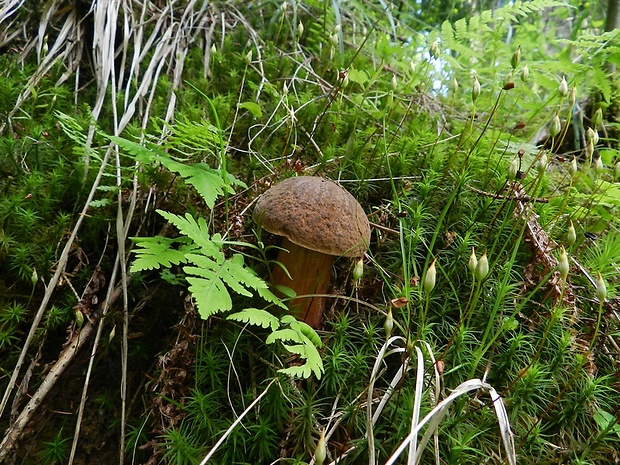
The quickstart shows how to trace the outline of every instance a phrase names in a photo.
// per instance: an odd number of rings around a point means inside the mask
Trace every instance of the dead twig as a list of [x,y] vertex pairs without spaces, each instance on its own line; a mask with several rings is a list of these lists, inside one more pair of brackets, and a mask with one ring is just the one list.
[[109,296],[91,315],[92,320],[86,322],[82,329],[74,333],[60,355],[57,362],[54,364],[37,390],[14,423],[10,427],[6,433],[0,445],[0,463],[3,463],[14,449],[17,441],[47,395],[51,390],[77,354],[89,339],[94,335],[102,316],[105,312],[122,294],[122,287],[117,287],[111,292]]

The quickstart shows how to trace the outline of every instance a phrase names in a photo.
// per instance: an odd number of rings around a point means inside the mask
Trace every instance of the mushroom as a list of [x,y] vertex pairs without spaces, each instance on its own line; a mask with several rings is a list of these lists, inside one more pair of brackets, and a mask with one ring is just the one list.
[[282,266],[276,264],[272,272],[272,284],[277,287],[286,286],[294,290],[298,296],[308,296],[293,299],[289,308],[312,327],[316,328],[321,320],[326,299],[320,295],[326,293],[331,279],[331,267],[336,256],[362,257],[370,241],[370,227],[368,219],[361,206],[351,194],[333,181],[318,177],[302,176],[287,179],[273,186],[260,196],[254,209],[253,218],[264,230],[283,237],[277,260]]

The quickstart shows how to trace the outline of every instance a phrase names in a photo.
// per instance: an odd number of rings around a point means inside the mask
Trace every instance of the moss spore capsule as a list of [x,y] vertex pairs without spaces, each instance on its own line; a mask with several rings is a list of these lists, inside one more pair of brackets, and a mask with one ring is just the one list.
[[567,231],[567,244],[572,247],[575,244],[576,240],[576,230],[571,220]]
[[489,270],[489,265],[487,256],[486,251],[478,261],[475,271],[475,276],[478,281],[483,281],[487,277]]
[[468,268],[472,274],[472,275],[476,276],[475,275],[476,268],[478,264],[478,260],[475,253],[475,248],[472,247],[472,251],[469,258],[468,264]]
[[597,272],[596,289],[596,294],[598,299],[601,304],[605,301],[607,293],[606,285],[604,280],[600,272]]
[[562,281],[566,283],[570,267],[566,250],[562,247],[558,265],[558,270],[560,274]]
[[435,266],[436,260],[433,260],[426,273],[424,278],[423,285],[424,289],[427,294],[430,294],[434,288],[436,283],[436,268]]

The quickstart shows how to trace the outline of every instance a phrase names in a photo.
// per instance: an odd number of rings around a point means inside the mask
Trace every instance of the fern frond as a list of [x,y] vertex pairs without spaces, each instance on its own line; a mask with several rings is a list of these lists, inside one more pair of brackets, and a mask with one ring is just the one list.
[[156,161],[160,162],[164,166],[169,170],[178,174],[184,178],[185,182],[193,186],[206,203],[209,208],[213,208],[218,197],[222,196],[226,192],[230,194],[234,194],[233,184],[244,188],[247,187],[243,182],[230,175],[223,179],[219,170],[216,170],[203,163],[188,165],[181,163],[166,157],[157,157]]
[[204,270],[205,277],[191,277],[189,275],[186,279],[190,285],[189,290],[194,298],[201,318],[206,319],[218,312],[227,311],[232,309],[232,300],[230,294],[221,279],[218,278],[216,273],[208,270]]
[[205,120],[197,121],[190,121],[186,119],[176,121],[174,125],[165,125],[170,132],[166,145],[168,147],[187,152],[203,152],[206,150],[212,153],[219,149],[221,135],[217,127]]
[[527,2],[516,1],[494,10],[486,10],[477,15],[472,16],[469,20],[464,18],[457,21],[452,25],[449,21],[445,21],[441,27],[441,38],[442,42],[446,47],[468,56],[471,52],[468,53],[466,46],[467,41],[479,38],[481,33],[491,31],[494,26],[506,20],[517,22],[519,17],[526,17],[529,13],[540,11],[544,9],[561,6],[566,7],[566,3],[556,0],[535,0]]
[[277,330],[280,326],[280,320],[275,316],[265,310],[254,308],[248,308],[238,312],[226,316],[228,320],[238,321],[244,323],[246,323],[264,328],[269,328],[273,331]]
[[318,347],[322,347],[322,342],[320,338],[316,332],[311,326],[304,322],[297,319],[291,315],[284,315],[282,318],[282,322],[288,324],[290,328],[301,333],[301,334],[309,339],[312,343]]
[[[267,337],[266,342],[270,344],[280,341],[285,349],[290,352],[300,356],[306,363],[300,366],[294,366],[279,370],[279,372],[292,376],[309,377],[312,372],[319,380],[324,370],[320,355],[317,348],[321,345],[320,339],[314,330],[306,324],[296,320],[292,321],[290,315],[286,315],[281,319],[281,323],[290,322],[290,327],[279,329],[274,331]],[[293,345],[284,343],[288,341],[297,343]],[[306,335],[306,331],[313,334]],[[318,340],[318,344],[314,343]]]
[[221,251],[221,245],[217,243],[218,235],[214,236],[215,240],[210,239],[208,226],[204,218],[195,219],[191,214],[187,213],[183,216],[178,215],[161,210],[157,210],[158,213],[177,228],[181,234],[185,235],[199,246],[203,254],[216,259],[221,258],[223,261],[224,255]]
[[194,249],[190,244],[186,244],[177,249],[176,246],[179,242],[184,242],[177,239],[172,239],[161,236],[152,237],[130,238],[136,245],[134,252],[137,257],[131,265],[131,272],[158,269],[162,267],[166,268],[186,262],[186,254]]
[[271,344],[277,341],[289,341],[299,343],[303,342],[304,336],[300,332],[290,328],[285,328],[272,332],[267,338],[265,343]]
[[316,347],[312,344],[308,342],[301,344],[291,345],[283,344],[284,348],[290,352],[297,355],[307,362],[300,366],[294,366],[278,370],[280,372],[292,376],[299,376],[307,378],[313,373],[319,379],[320,379],[324,371],[320,355]]
[[247,187],[244,183],[226,172],[224,177],[221,172],[203,163],[185,164],[173,159],[153,145],[145,147],[138,143],[116,136],[105,136],[127,153],[135,158],[138,162],[146,164],[159,163],[170,171],[179,174],[188,184],[192,185],[203,199],[209,208],[213,208],[218,197],[227,193],[231,194],[235,192],[233,186]]

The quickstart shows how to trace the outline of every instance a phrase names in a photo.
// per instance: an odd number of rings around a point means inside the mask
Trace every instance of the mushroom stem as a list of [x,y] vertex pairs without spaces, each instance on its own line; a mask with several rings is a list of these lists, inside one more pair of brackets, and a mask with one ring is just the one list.
[[321,321],[326,299],[314,294],[325,294],[328,289],[332,273],[331,268],[335,257],[330,255],[304,248],[284,238],[281,245],[283,250],[279,251],[277,261],[281,263],[290,275],[290,278],[279,263],[275,265],[272,271],[272,285],[277,286],[285,286],[293,289],[298,296],[309,296],[293,299],[289,305],[291,312],[315,329]]

